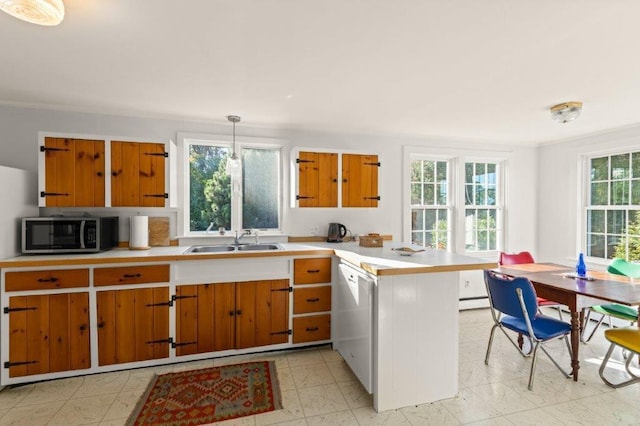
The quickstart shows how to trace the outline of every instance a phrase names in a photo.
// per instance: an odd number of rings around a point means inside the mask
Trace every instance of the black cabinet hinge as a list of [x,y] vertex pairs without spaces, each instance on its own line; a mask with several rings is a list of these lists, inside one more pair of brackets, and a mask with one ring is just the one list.
[[173,300],[168,300],[170,301],[150,304],[147,304],[144,306],[148,307],[165,306],[169,306],[169,307],[173,306]]
[[181,346],[194,345],[198,343],[197,341],[192,341],[194,342],[185,342],[183,343],[179,342],[175,342],[171,343],[172,348],[180,347]]
[[315,163],[315,161],[313,160],[303,160],[298,158],[297,160],[296,158],[296,163]]
[[308,196],[296,195],[296,200],[307,199],[312,199],[316,197],[310,196]]
[[60,148],[50,147],[40,146],[40,152],[53,151],[67,151],[65,152],[71,151],[67,148]]
[[170,338],[150,341],[144,342],[147,344],[158,344],[165,343],[173,345],[173,339],[172,337],[168,337]]
[[32,361],[12,362],[8,362],[8,361],[4,363],[4,368],[8,368],[16,366],[32,364],[35,364],[39,361],[32,360]]
[[43,198],[47,196],[69,196],[72,194],[66,193],[58,193],[41,191],[40,193],[40,197]]
[[381,163],[379,162],[373,162],[369,163],[362,163],[365,165],[370,165],[380,167],[381,165]]
[[168,158],[169,155],[168,152],[156,153],[149,153],[145,152],[144,155],[153,156],[161,156],[165,158]]
[[381,197],[380,196],[376,196],[374,197],[364,197],[365,200],[376,200],[380,201]]
[[270,333],[270,335],[291,335],[293,330],[289,329],[284,331],[274,332]]
[[271,289],[272,292],[292,292],[293,290],[293,288],[291,286],[286,288]]
[[4,307],[3,309],[3,313],[6,314],[13,312],[23,311],[32,310],[37,310],[37,307],[24,307],[16,308]]
[[171,298],[172,301],[174,301],[182,299],[193,298],[197,298],[197,295],[186,295],[180,296],[176,295],[172,295]]
[[144,194],[144,198],[145,197],[163,198],[168,199],[168,193],[163,193],[161,194]]

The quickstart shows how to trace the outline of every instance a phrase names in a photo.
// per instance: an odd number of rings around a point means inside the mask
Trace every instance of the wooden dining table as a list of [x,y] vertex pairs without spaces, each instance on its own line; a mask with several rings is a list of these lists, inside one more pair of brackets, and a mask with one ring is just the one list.
[[571,339],[572,357],[571,364],[573,380],[578,381],[579,361],[579,347],[584,318],[584,309],[596,305],[614,303],[635,306],[640,305],[640,279],[634,279],[601,271],[588,271],[587,275],[588,279],[572,278],[576,268],[550,263],[531,263],[527,264],[508,265],[497,267],[493,271],[512,277],[525,277],[529,279],[534,287],[538,296],[550,300],[566,305],[569,309],[571,314]]

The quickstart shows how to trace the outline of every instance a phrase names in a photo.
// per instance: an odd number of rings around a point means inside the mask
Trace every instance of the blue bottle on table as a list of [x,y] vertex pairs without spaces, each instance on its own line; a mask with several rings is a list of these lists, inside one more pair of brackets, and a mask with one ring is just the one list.
[[576,274],[581,277],[582,277],[586,276],[587,269],[584,261],[584,257],[583,253],[579,253],[578,261],[576,265]]

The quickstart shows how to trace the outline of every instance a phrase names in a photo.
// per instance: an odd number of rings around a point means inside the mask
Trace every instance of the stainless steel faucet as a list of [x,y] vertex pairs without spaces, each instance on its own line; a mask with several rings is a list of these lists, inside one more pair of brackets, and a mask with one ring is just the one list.
[[214,225],[214,222],[210,222],[210,223],[205,232],[205,234],[209,234],[210,231]]
[[247,229],[245,230],[244,230],[240,236],[238,236],[238,232],[237,230],[233,231],[235,232],[234,241],[234,245],[240,245],[240,240],[246,235],[251,235],[251,230]]

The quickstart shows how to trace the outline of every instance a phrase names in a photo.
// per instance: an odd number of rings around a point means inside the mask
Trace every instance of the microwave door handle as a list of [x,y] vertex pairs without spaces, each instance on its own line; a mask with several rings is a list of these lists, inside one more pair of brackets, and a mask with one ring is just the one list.
[[82,220],[80,226],[80,247],[84,249],[85,247],[85,227],[86,221],[84,220]]

